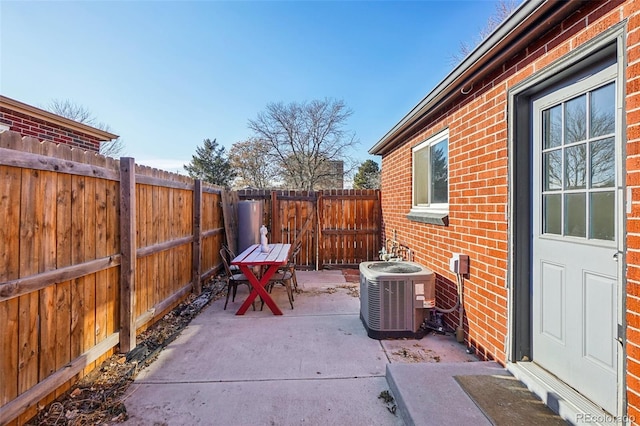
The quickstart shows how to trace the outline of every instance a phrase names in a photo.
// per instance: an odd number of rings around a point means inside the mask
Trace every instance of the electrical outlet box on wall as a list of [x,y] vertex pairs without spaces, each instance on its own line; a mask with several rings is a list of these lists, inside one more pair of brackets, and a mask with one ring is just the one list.
[[464,275],[469,273],[469,256],[464,254],[457,253],[453,253],[450,259],[450,270],[455,273]]

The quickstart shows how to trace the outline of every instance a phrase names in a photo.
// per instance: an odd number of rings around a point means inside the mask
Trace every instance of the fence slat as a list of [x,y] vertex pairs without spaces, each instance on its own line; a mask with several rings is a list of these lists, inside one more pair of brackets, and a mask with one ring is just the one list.
[[[42,223],[40,245],[40,263],[37,270],[45,272],[56,269],[56,206],[57,184],[56,174],[51,172],[40,172],[39,190],[40,197],[36,197],[35,203],[42,205],[37,207],[37,211],[41,212]],[[40,353],[45,356],[39,356],[39,362],[38,381],[44,379],[56,370],[55,357],[45,355],[54,353],[56,346],[56,322],[57,312],[55,305],[57,286],[49,286],[39,291],[39,335]]]
[[192,260],[192,281],[194,284],[194,290],[197,295],[201,294],[202,290],[201,275],[201,258],[202,234],[202,180],[196,180],[194,185],[193,208],[193,237]]
[[13,299],[0,302],[0,324],[3,324],[3,331],[0,335],[0,369],[3,380],[0,381],[0,404],[4,405],[18,396],[18,386],[17,382],[18,374],[18,328],[19,308],[18,299]]
[[[96,258],[102,258],[108,255],[106,236],[107,218],[107,207],[106,180],[98,179],[95,183],[95,192],[96,218],[95,222],[96,234],[95,254]],[[96,273],[96,284],[95,293],[96,297],[95,322],[95,337],[96,343],[100,342],[107,337],[107,305],[108,301],[107,288],[108,272],[105,270]]]
[[235,196],[227,191],[222,191],[222,206],[224,218],[224,225],[226,233],[226,243],[232,252],[236,254],[237,247],[237,243],[236,239],[238,234],[237,211],[237,204],[238,200],[236,191]]
[[[82,307],[83,335],[81,350],[84,353],[95,345],[96,301],[96,278],[95,273],[86,276],[84,280],[84,291]],[[95,260],[96,254],[96,233],[95,178],[86,178],[85,183],[85,197],[84,202],[85,206],[84,229],[83,241],[85,261]]]
[[[19,277],[19,259],[17,255],[19,251],[20,203],[20,195],[22,174],[20,168],[0,166],[0,216],[4,224],[0,227],[0,281],[11,280]],[[3,373],[0,383],[0,404],[6,404],[18,395],[18,299],[0,301],[0,323],[4,329],[0,334],[0,369]]]
[[[41,234],[37,231],[40,229],[42,215],[41,206],[34,202],[29,202],[30,194],[38,194],[39,184],[39,171],[33,170],[23,170],[22,176],[21,203],[20,244],[19,254],[21,259],[29,259],[30,261],[20,262],[20,276],[26,276],[37,274],[40,254],[39,249]],[[39,352],[37,328],[38,312],[38,292],[19,296],[18,346],[19,350],[18,361],[18,394],[25,392],[37,383],[38,377],[38,358]]]

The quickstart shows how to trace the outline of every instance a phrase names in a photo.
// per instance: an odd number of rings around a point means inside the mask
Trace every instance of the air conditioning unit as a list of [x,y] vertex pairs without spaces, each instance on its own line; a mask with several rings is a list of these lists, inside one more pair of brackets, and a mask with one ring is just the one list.
[[435,273],[418,263],[405,261],[391,262],[376,261],[360,263],[360,317],[367,331],[368,336],[374,339],[397,338],[407,337],[412,338],[421,338],[425,333],[420,327],[427,314],[427,309],[435,307]]

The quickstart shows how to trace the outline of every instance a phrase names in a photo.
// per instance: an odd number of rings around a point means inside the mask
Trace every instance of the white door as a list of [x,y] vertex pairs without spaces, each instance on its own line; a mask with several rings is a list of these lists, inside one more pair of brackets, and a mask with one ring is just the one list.
[[533,360],[612,414],[617,412],[618,348],[617,338],[618,300],[618,245],[619,209],[617,199],[617,153],[620,141],[616,116],[616,67],[613,66],[535,101],[533,105],[533,277]]

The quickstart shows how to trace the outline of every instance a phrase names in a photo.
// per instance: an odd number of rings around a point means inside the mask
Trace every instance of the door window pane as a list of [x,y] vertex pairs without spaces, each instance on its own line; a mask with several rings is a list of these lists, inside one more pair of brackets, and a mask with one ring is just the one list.
[[557,150],[551,151],[543,154],[544,170],[544,189],[545,191],[562,189],[562,163],[561,150]]
[[595,90],[591,93],[590,114],[590,136],[595,137],[613,133],[615,129],[615,85],[612,83]]
[[586,197],[585,193],[579,193],[575,194],[565,194],[565,235],[577,237],[586,237]]
[[590,155],[591,161],[591,188],[612,187],[615,185],[615,143],[614,138],[609,138],[597,141],[591,143]]
[[590,238],[614,241],[615,225],[615,193],[612,191],[608,192],[598,192],[590,194],[590,205],[591,211],[590,230]]
[[562,223],[561,204],[562,195],[558,194],[548,194],[543,196],[544,221],[543,226],[543,233],[561,235],[562,231],[561,226]]
[[586,188],[586,169],[587,165],[586,160],[586,144],[582,144],[566,148],[565,153],[565,189],[579,189]]
[[582,95],[569,101],[565,105],[565,120],[564,124],[565,138],[565,144],[568,144],[584,140],[586,139],[586,95]]
[[556,147],[561,145],[562,129],[562,106],[558,105],[543,112],[543,148],[546,149]]
[[540,200],[542,233],[571,237],[586,238],[603,241],[615,241],[616,223],[616,138],[616,99],[615,82],[587,91],[582,94],[541,111],[540,134],[541,144],[539,153],[540,159],[541,187]]

